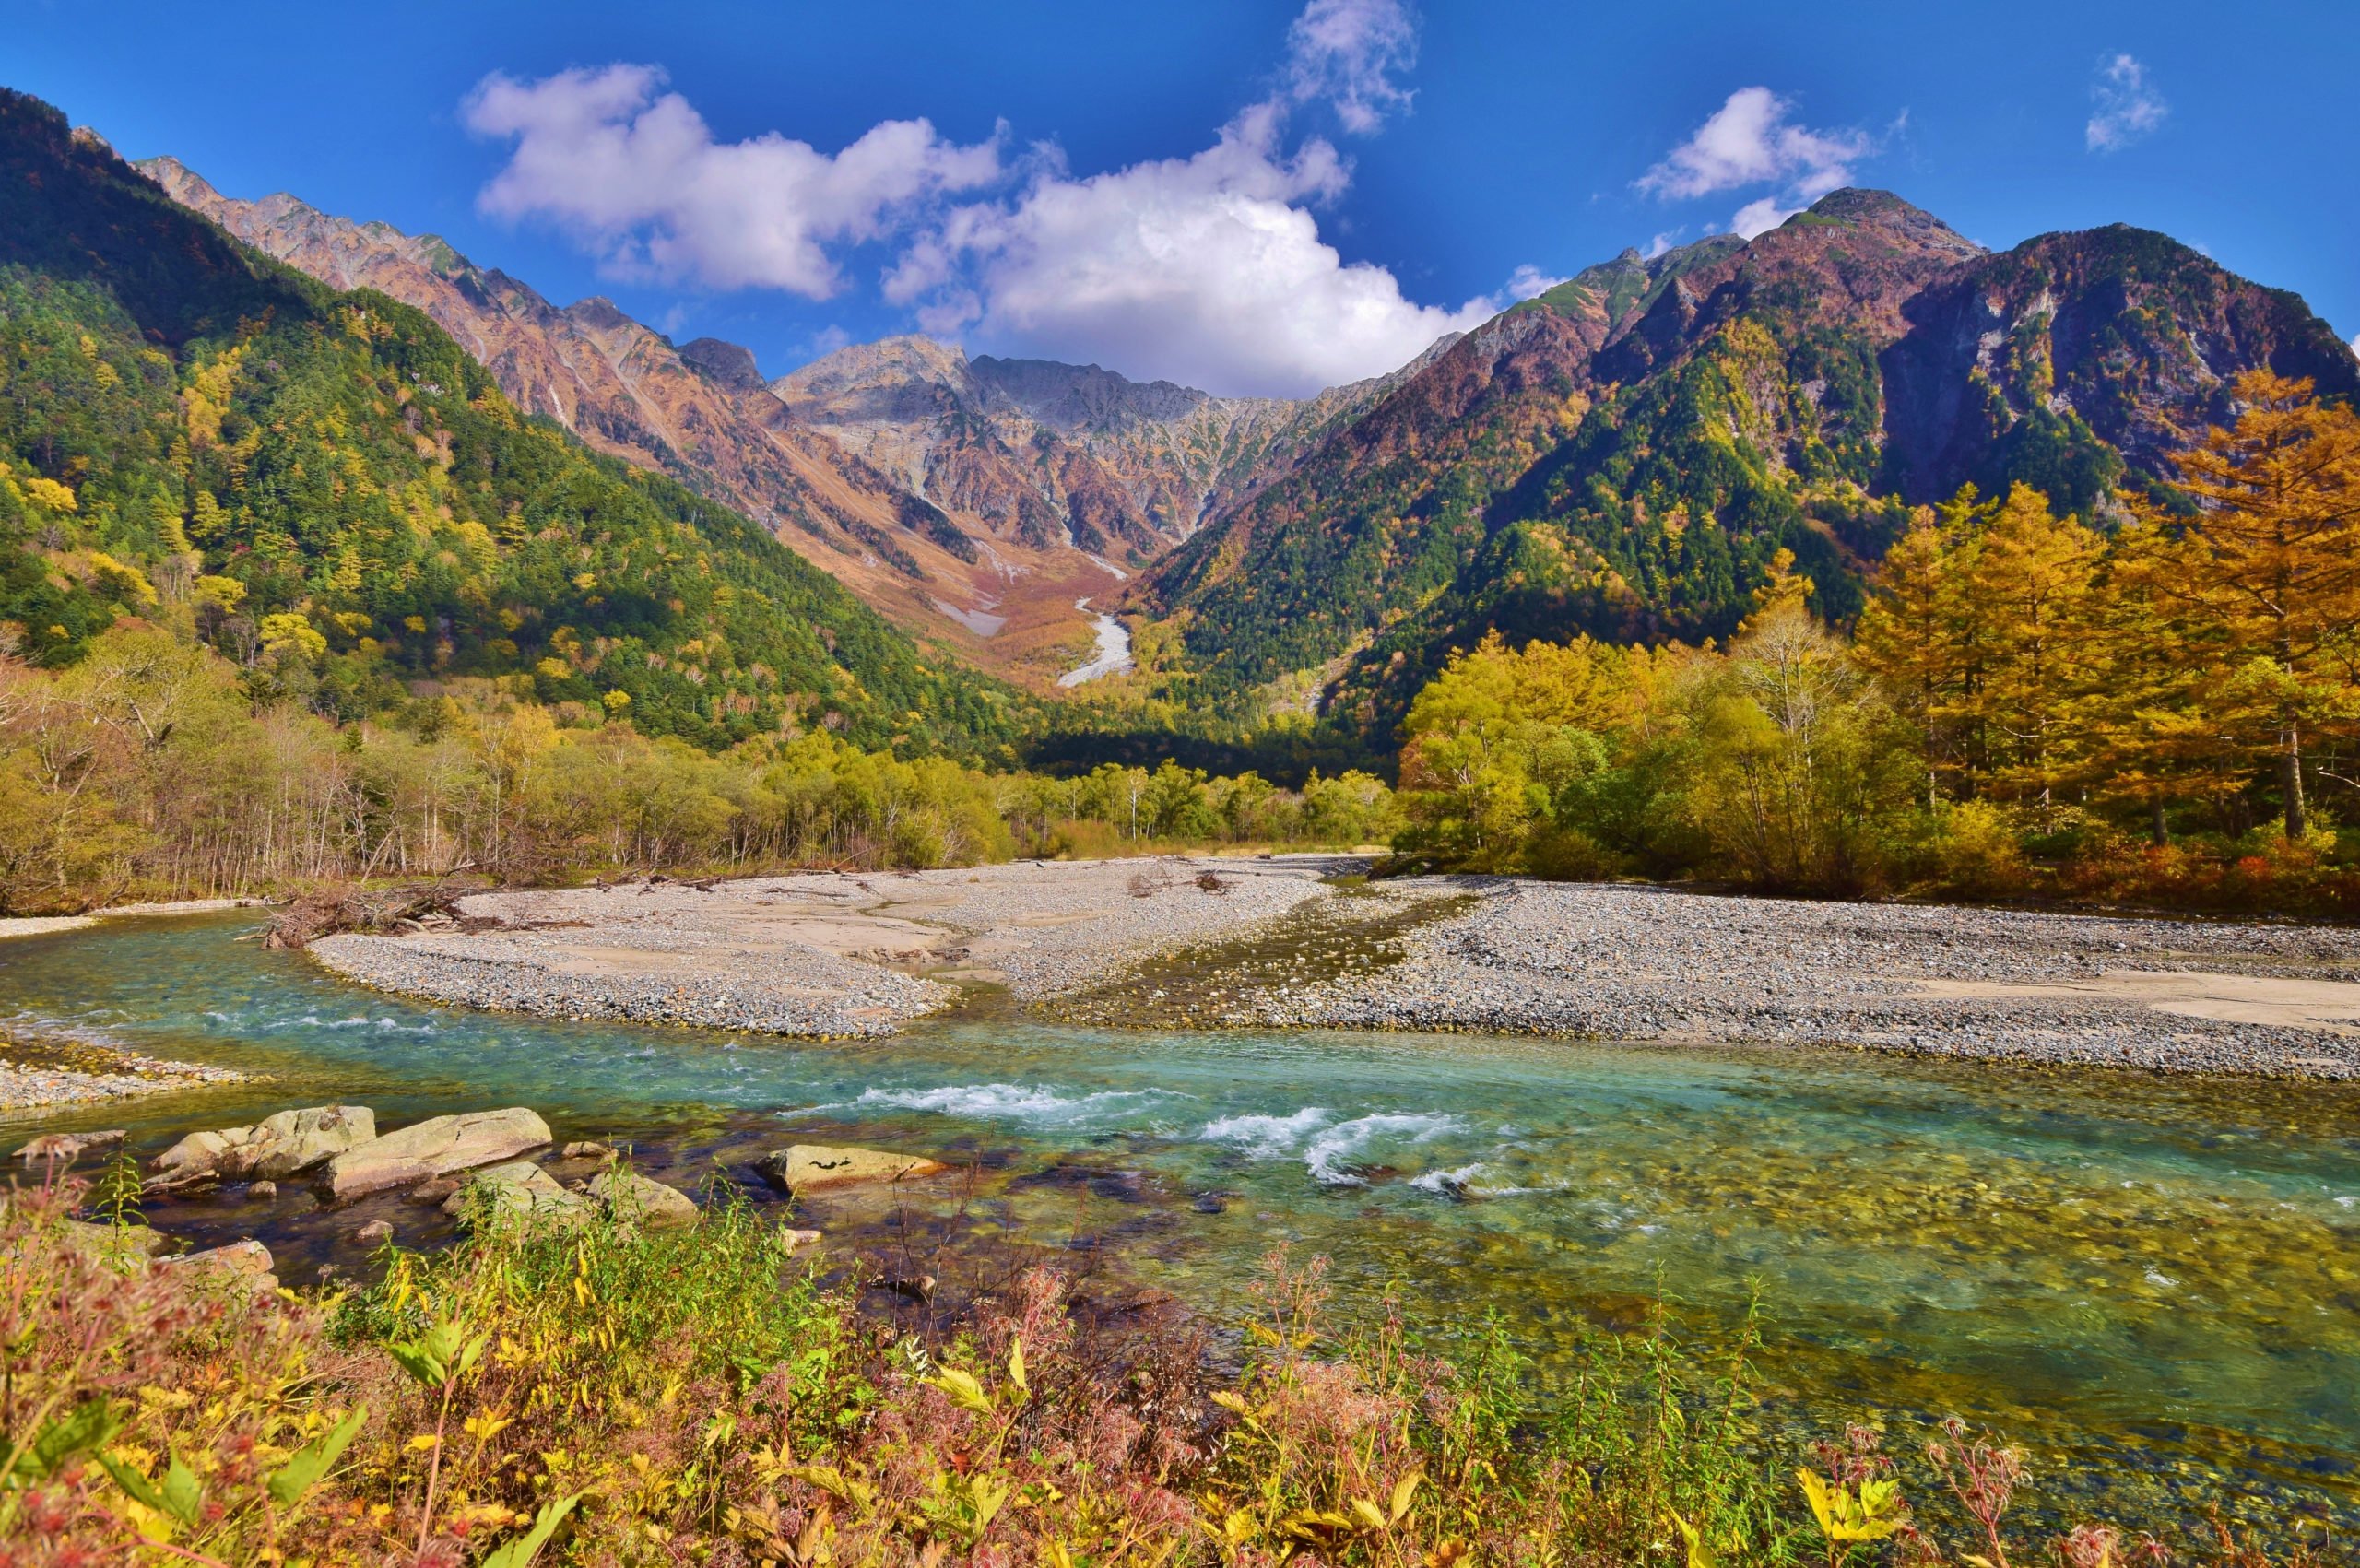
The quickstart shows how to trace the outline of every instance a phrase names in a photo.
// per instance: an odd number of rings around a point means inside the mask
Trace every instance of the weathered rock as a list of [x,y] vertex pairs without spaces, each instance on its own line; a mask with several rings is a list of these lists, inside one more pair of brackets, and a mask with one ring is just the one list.
[[38,1136],[15,1151],[15,1158],[29,1164],[40,1162],[60,1164],[72,1162],[85,1153],[121,1147],[127,1135],[123,1128],[79,1133],[55,1133]]
[[351,1240],[360,1245],[375,1248],[390,1241],[394,1234],[394,1228],[389,1220],[379,1219],[364,1224],[352,1232]]
[[364,1106],[335,1105],[281,1112],[265,1119],[257,1127],[270,1146],[250,1164],[252,1176],[275,1180],[306,1171],[377,1137],[373,1110]]
[[180,1256],[158,1259],[155,1267],[159,1270],[184,1271],[257,1291],[274,1291],[278,1287],[271,1254],[262,1243],[250,1239]]
[[822,1238],[822,1232],[814,1230],[782,1227],[777,1232],[777,1240],[783,1251],[791,1256],[819,1244]]
[[601,1142],[585,1140],[570,1142],[561,1149],[561,1157],[568,1160],[580,1160],[596,1161],[605,1164],[612,1164],[618,1158],[618,1151],[610,1146]]
[[264,1180],[252,1183],[247,1189],[247,1196],[252,1199],[262,1201],[275,1200],[278,1190],[277,1182],[268,1180]]
[[396,1130],[334,1156],[326,1162],[326,1182],[334,1197],[342,1199],[398,1186],[412,1185],[437,1176],[503,1161],[552,1141],[546,1121],[530,1109],[519,1107],[437,1117]]
[[120,1255],[144,1258],[154,1256],[169,1244],[167,1237],[143,1224],[116,1225],[68,1220],[65,1223],[65,1236],[71,1244],[86,1250],[100,1250]]
[[930,1159],[851,1147],[796,1145],[774,1152],[762,1160],[758,1167],[767,1181],[792,1193],[846,1185],[915,1179],[941,1173],[949,1167]]
[[222,1182],[256,1177],[274,1180],[302,1172],[376,1138],[373,1112],[368,1107],[336,1105],[279,1112],[255,1125],[188,1134],[151,1162],[148,1189],[165,1192],[186,1190]]
[[701,1213],[693,1200],[677,1189],[627,1171],[601,1172],[585,1185],[584,1191],[612,1217],[623,1222],[640,1224],[650,1230],[667,1230],[695,1225]]
[[406,1195],[410,1202],[440,1206],[464,1185],[464,1177],[460,1175],[444,1175],[432,1178],[419,1185]]
[[199,1131],[185,1136],[150,1162],[150,1174],[145,1185],[151,1191],[176,1191],[214,1184],[223,1179],[224,1169],[243,1157],[256,1130],[249,1126],[227,1129]]
[[443,1211],[479,1228],[520,1227],[528,1232],[583,1223],[596,1213],[589,1200],[560,1186],[542,1167],[530,1161],[517,1161],[472,1172],[462,1187],[442,1204]]

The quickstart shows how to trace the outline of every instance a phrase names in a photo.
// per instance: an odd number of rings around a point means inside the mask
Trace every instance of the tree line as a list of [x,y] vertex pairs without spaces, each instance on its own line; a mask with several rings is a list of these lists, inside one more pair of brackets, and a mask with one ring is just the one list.
[[1708,876],[1772,890],[1832,894],[1917,890],[1984,897],[2061,891],[2116,899],[2360,913],[2360,834],[2340,823],[2358,790],[2353,756],[2360,714],[2360,417],[2316,400],[2309,384],[2255,371],[2236,383],[2236,423],[2209,430],[2177,457],[2176,485],[2110,497],[2094,520],[2058,515],[2047,496],[2023,484],[1989,499],[1973,489],[1914,514],[1847,638],[1811,613],[1811,584],[1782,556],[1726,646],[1617,647],[1585,639],[1513,649],[1495,637],[1457,656],[1416,698],[1403,729],[1403,849],[1462,866],[1568,875]]
[[1221,778],[1168,761],[1154,769],[1107,764],[1075,778],[982,771],[950,759],[864,750],[824,727],[761,736],[718,753],[673,736],[646,737],[626,718],[558,709],[535,700],[531,677],[462,683],[372,719],[339,725],[199,643],[133,619],[95,636],[82,660],[57,673],[0,656],[0,913],[74,910],[127,899],[267,894],[350,878],[433,877],[462,867],[501,879],[531,881],[656,869],[744,873],[796,867],[926,867],[1006,860],[1017,855],[1112,855],[1203,844],[1357,844],[1385,841],[1396,827],[1390,788],[1371,774],[1350,772],[1284,790],[1251,772]]

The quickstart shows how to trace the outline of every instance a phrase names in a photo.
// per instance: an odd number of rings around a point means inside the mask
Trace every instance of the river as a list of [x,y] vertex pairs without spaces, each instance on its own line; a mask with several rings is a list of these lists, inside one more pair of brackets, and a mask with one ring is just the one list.
[[[1095,617],[1096,651],[1092,660],[1058,677],[1057,685],[1068,688],[1104,677],[1128,672],[1133,666],[1130,632],[1121,620],[1110,614],[1100,612]],[[1075,609],[1088,613],[1092,600],[1086,596],[1076,601]]]
[[[1828,1426],[1871,1409],[1900,1422],[1958,1411],[2030,1443],[2036,1475],[2097,1474],[2195,1497],[2302,1492],[2351,1510],[2360,1492],[2360,1088],[2048,1072],[1823,1053],[1704,1051],[1523,1040],[1343,1033],[1194,1033],[1048,1026],[1003,1010],[932,1020],[890,1042],[822,1043],[489,1015],[408,1005],[332,980],[304,957],[234,941],[251,915],[125,922],[0,945],[0,1022],[18,1031],[72,1032],[272,1078],[64,1114],[17,1114],[0,1132],[126,1125],[143,1156],[180,1132],[331,1099],[373,1105],[384,1126],[445,1110],[532,1104],[565,1137],[634,1140],[658,1169],[709,1161],[740,1180],[756,1151],[793,1141],[862,1141],[927,1152],[972,1168],[957,1188],[960,1226],[997,1227],[1167,1290],[1219,1316],[1239,1311],[1260,1258],[1278,1241],[1332,1257],[1342,1310],[1367,1313],[1390,1285],[1413,1318],[1445,1332],[1496,1310],[1552,1377],[1581,1333],[1640,1321],[1659,1293],[1700,1339],[1728,1334],[1757,1296],[1768,1324],[1763,1364],[1785,1408]],[[264,1208],[232,1195],[155,1210],[158,1224],[206,1236],[251,1232],[306,1257],[328,1224],[307,1194]]]

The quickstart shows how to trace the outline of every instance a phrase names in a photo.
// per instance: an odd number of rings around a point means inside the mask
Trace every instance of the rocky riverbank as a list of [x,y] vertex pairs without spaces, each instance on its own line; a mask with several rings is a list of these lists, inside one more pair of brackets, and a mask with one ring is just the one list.
[[1688,1043],[1784,1043],[2185,1071],[2343,1078],[2360,1075],[2360,931],[2305,926],[2118,918],[1991,909],[1712,897],[1658,888],[1420,878],[1384,885],[1365,919],[1454,888],[1468,899],[1446,917],[1408,926],[1392,959],[1363,971],[1233,997],[1229,1021],[1264,1025],[1459,1030]]
[[1659,888],[1422,877],[1351,887],[1357,861],[1307,855],[1255,860],[1035,863],[911,875],[828,875],[475,896],[463,911],[501,929],[327,938],[313,949],[327,966],[366,984],[478,1007],[830,1036],[886,1035],[983,984],[1055,1016],[1118,1026],[1333,1027],[1529,1033],[1692,1043],[1795,1043],[2230,1074],[2360,1077],[2360,931],[2279,925],[2105,917],[2008,910],[1718,897]]
[[[153,1057],[82,1035],[42,1030],[0,1033],[0,1113],[41,1107],[104,1102],[199,1086],[243,1081],[245,1075],[227,1068]],[[95,925],[100,919],[213,913],[249,906],[254,901],[219,899],[127,905],[75,916],[0,918],[0,940],[74,932]]]

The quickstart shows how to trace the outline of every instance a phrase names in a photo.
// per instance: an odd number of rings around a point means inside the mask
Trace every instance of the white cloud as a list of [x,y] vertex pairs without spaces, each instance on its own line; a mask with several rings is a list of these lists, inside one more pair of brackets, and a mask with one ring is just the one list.
[[[997,346],[1036,356],[1095,361],[1227,393],[1292,395],[1397,369],[1444,334],[1476,326],[1511,300],[1484,295],[1450,309],[1410,301],[1390,272],[1371,264],[1349,264],[1321,238],[1310,204],[1340,193],[1348,175],[1333,147],[1316,136],[1284,152],[1280,109],[1264,102],[1226,126],[1214,146],[1190,158],[1151,161],[1081,179],[1048,167],[1010,203],[962,206],[915,244],[887,281],[888,298],[920,306],[920,323],[938,334],[967,330]],[[1547,286],[1540,273],[1527,270],[1511,286]]]
[[1311,0],[1289,29],[1288,94],[1295,102],[1328,100],[1346,129],[1363,135],[1376,131],[1387,112],[1407,108],[1412,95],[1393,77],[1414,64],[1417,46],[1417,24],[1400,0]]
[[2168,113],[2168,103],[2148,80],[2145,66],[2130,53],[2121,53],[2101,59],[2090,95],[2096,107],[2085,126],[2086,147],[2092,152],[2111,153],[2132,145],[2158,128]]
[[1666,253],[1674,247],[1684,229],[1675,229],[1655,234],[1642,253],[1643,260],[1653,260]]
[[1742,206],[1731,218],[1729,230],[1747,241],[1777,227],[1801,208],[1800,205],[1789,205],[1776,196],[1765,196]]
[[2355,336],[2350,346],[2355,357],[2360,359],[2360,336]]
[[1749,240],[1852,180],[1854,165],[1877,150],[1874,138],[1856,129],[1814,130],[1792,121],[1793,103],[1764,86],[1738,88],[1693,135],[1634,182],[1639,190],[1665,199],[1689,199],[1751,185],[1774,184],[1777,189],[1743,206],[1731,218],[1730,229]]
[[1304,104],[1326,102],[1347,131],[1370,134],[1411,100],[1398,77],[1414,62],[1418,29],[1404,0],[1309,0],[1289,28],[1286,60],[1268,95],[1239,112],[1201,152],[1077,177],[1055,147],[1038,147],[1013,164],[1003,156],[1006,133],[973,147],[950,143],[924,120],[885,122],[833,155],[774,134],[723,145],[655,67],[621,65],[527,81],[488,77],[465,105],[470,129],[514,142],[507,163],[478,198],[487,213],[558,222],[620,275],[685,279],[721,289],[769,287],[821,298],[842,288],[844,253],[865,241],[891,241],[899,250],[879,285],[924,330],[1009,350],[1103,363],[1130,375],[1178,379],[1220,393],[1300,394],[1397,369],[1432,343],[1559,280],[1527,266],[1500,290],[1449,306],[1416,302],[1384,265],[1347,260],[1322,237],[1316,212],[1348,189],[1350,167],[1326,137],[1291,134],[1288,120]]
[[1528,264],[1516,268],[1503,289],[1501,298],[1508,304],[1536,297],[1570,280],[1567,277],[1551,274]]
[[615,276],[693,281],[724,289],[759,285],[824,299],[842,285],[831,245],[883,238],[925,199],[992,183],[1003,176],[998,140],[962,147],[940,136],[926,120],[884,121],[833,155],[773,133],[738,143],[719,143],[684,97],[662,90],[663,73],[651,65],[616,65],[596,71],[574,69],[530,82],[494,73],[480,83],[462,106],[466,124],[478,135],[514,141],[507,163],[478,195],[481,210],[500,218],[552,219],[594,250]]

